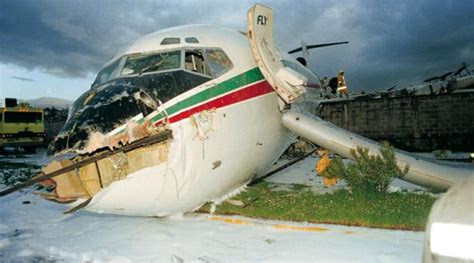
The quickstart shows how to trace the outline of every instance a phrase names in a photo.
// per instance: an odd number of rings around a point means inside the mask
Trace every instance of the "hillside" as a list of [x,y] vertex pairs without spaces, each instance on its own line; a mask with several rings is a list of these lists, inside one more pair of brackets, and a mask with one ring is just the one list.
[[28,103],[32,106],[34,107],[45,108],[51,108],[53,107],[57,109],[64,109],[68,108],[72,105],[73,101],[68,100],[60,98],[48,97],[42,97],[35,99],[25,101]]

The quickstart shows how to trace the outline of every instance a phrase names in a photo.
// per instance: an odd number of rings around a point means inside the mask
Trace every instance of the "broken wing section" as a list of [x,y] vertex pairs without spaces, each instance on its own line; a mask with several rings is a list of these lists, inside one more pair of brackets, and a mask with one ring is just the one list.
[[[380,143],[371,140],[338,127],[333,124],[323,120],[316,116],[294,110],[286,111],[282,116],[282,122],[284,126],[298,135],[309,140],[346,158],[352,159],[353,157],[350,152],[358,147],[367,148],[371,154],[377,154],[381,146]],[[474,176],[474,171],[470,166],[444,164],[403,151],[399,150],[395,150],[395,157],[400,168],[403,169],[407,164],[409,167],[409,171],[402,179],[422,186],[438,190],[446,190],[454,184]]]
[[273,88],[286,103],[293,103],[302,95],[306,92],[304,87],[308,80],[303,76],[294,70],[284,65],[282,61],[282,56],[275,45],[273,35],[273,15],[271,9],[263,5],[255,4],[248,12],[248,21],[249,39],[253,55],[258,66],[265,78]]

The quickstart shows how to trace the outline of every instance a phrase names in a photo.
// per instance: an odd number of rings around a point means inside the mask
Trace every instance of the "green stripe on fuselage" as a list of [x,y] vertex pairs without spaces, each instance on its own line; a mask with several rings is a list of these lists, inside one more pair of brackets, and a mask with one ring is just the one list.
[[[190,107],[194,105],[199,104],[215,97],[222,95],[239,88],[264,79],[262,74],[258,67],[257,67],[232,78],[217,84],[203,91],[181,101],[173,105],[166,109],[166,113],[170,116],[182,110]],[[155,116],[151,120],[153,124],[158,121],[164,117],[164,114],[162,112]]]

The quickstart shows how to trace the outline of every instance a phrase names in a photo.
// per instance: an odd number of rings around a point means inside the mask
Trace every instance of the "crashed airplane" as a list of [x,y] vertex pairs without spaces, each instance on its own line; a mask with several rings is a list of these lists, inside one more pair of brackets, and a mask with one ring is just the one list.
[[[207,202],[219,203],[241,191],[253,178],[266,172],[295,139],[299,135],[343,156],[350,158],[350,150],[359,146],[368,147],[373,154],[378,154],[379,144],[337,127],[305,112],[307,108],[317,105],[315,98],[322,100],[329,96],[330,91],[319,85],[320,81],[314,74],[287,53],[279,51],[274,44],[272,28],[273,18],[271,8],[256,4],[248,11],[248,32],[244,33],[230,29],[206,25],[195,25],[170,28],[147,35],[127,47],[108,62],[99,73],[90,90],[74,102],[63,129],[48,149],[56,157],[35,180],[54,189],[51,193],[42,194],[45,199],[72,204],[72,210],[82,208],[92,211],[128,215],[153,216],[166,216],[195,210]],[[447,188],[455,182],[472,175],[472,170],[441,165],[397,150],[398,165],[410,165],[410,171],[404,179],[433,188]]]

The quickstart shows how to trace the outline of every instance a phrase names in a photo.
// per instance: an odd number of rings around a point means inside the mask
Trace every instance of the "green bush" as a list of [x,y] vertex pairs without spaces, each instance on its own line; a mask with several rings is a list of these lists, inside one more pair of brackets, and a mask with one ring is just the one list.
[[345,165],[342,161],[341,157],[337,156],[323,174],[323,176],[341,178],[347,180],[346,181],[353,191],[360,192],[385,192],[393,179],[403,177],[408,171],[409,167],[408,165],[402,170],[397,166],[395,157],[394,148],[386,142],[384,142],[380,150],[380,155],[372,156],[368,154],[369,150],[366,148],[357,147],[357,150],[352,149],[351,154],[355,162]]

